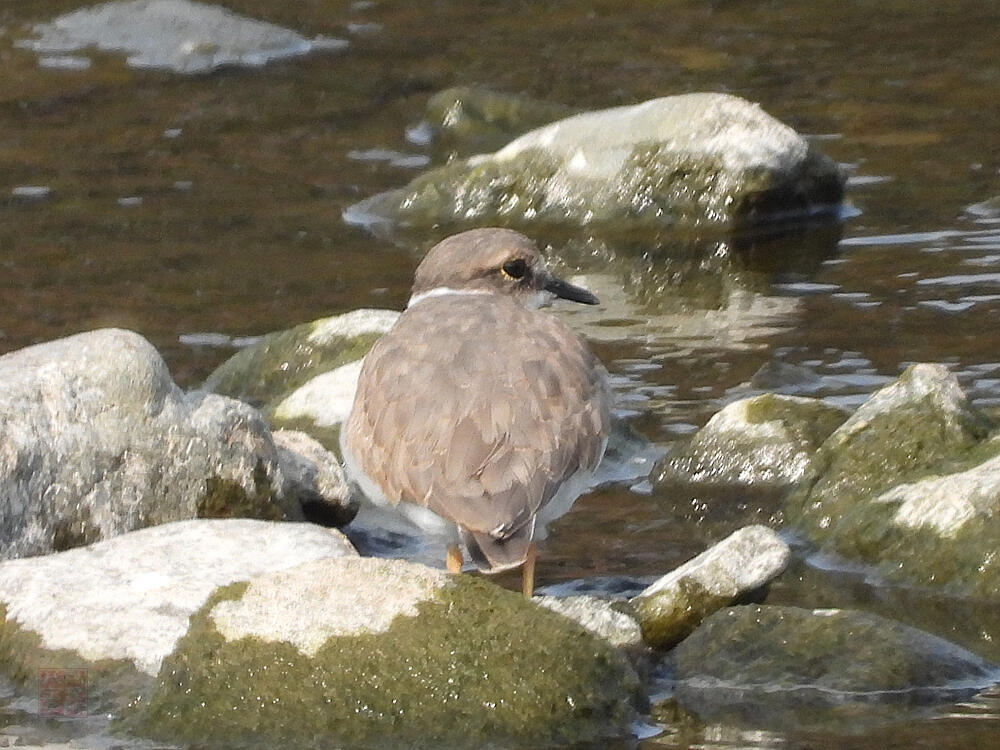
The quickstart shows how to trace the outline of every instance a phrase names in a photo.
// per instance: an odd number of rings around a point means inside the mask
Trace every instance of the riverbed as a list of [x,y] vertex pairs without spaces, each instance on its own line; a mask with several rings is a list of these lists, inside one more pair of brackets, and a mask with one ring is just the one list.
[[[315,38],[344,39],[347,44],[258,66],[227,65],[193,74],[129,65],[123,54],[89,50],[61,64],[18,42],[32,37],[31,27],[81,6],[81,0],[39,0],[0,6],[0,268],[5,279],[0,312],[0,353],[81,331],[112,325],[140,331],[163,353],[179,386],[193,388],[249,338],[360,307],[403,308],[415,266],[435,233],[386,235],[344,222],[343,212],[365,198],[403,185],[440,156],[418,136],[429,97],[453,85],[476,86],[590,110],[688,92],[717,91],[743,96],[804,135],[847,174],[846,198],[837,218],[765,235],[672,237],[618,243],[588,231],[539,227],[534,233],[561,272],[594,290],[604,303],[595,309],[556,311],[589,340],[612,374],[619,417],[663,452],[734,399],[758,392],[768,373],[792,364],[811,377],[779,386],[852,409],[915,362],[945,363],[980,409],[1000,410],[1000,56],[996,53],[1000,8],[992,2],[737,2],[442,2],[437,3],[226,0],[227,9]],[[584,496],[544,543],[536,577],[543,588],[583,579],[624,586],[662,574],[746,522],[780,523],[780,498],[722,488],[709,492],[670,491],[631,477]],[[989,697],[868,728],[815,730],[663,720],[641,747],[911,747],[918,739],[935,748],[988,748],[1000,735],[1000,701]],[[815,559],[803,545],[792,571],[775,584],[768,603],[869,609],[944,636],[993,661],[1000,661],[1000,620],[996,604],[957,601],[880,583],[829,560]],[[42,738],[56,742],[66,730],[50,730]],[[992,606],[993,627],[981,627]]]

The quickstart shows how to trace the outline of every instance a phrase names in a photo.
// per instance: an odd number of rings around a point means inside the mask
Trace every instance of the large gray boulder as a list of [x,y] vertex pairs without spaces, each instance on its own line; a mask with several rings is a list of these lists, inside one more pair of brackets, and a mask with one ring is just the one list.
[[250,737],[263,745],[309,744],[318,736],[337,746],[474,747],[503,742],[566,742],[627,734],[638,687],[637,677],[624,655],[574,623],[482,579],[449,575],[414,563],[367,558],[319,560],[218,590],[191,620],[191,628],[161,668],[157,690],[125,717],[125,725],[134,733],[172,743],[238,744]]
[[665,97],[634,105],[574,115],[524,134],[494,153],[457,160],[422,175],[402,189],[379,195],[347,210],[346,221],[427,228],[491,224],[627,226],[631,233],[638,228],[729,226],[833,208],[842,200],[842,178],[835,163],[813,150],[803,138],[750,102],[725,94],[704,93]]
[[[718,717],[752,717],[756,727],[787,723],[797,726],[821,718],[818,709],[840,709],[840,721],[859,722],[864,704],[921,704],[956,701],[968,697],[1000,680],[1000,669],[960,647],[931,634],[870,613],[850,610],[811,610],[782,606],[741,606],[718,611],[672,652],[678,703],[707,719]],[[845,712],[844,705],[856,708]]]
[[289,482],[282,466],[282,458],[261,415],[254,408],[229,398],[202,393],[184,394],[173,382],[160,354],[140,335],[115,328],[86,333],[16,351],[0,357],[0,558],[35,555],[82,545],[139,528],[198,517],[303,518],[298,496],[304,485]]
[[910,367],[898,380],[874,394],[839,428],[831,434],[811,459],[801,483],[785,502],[785,515],[824,550],[876,565],[880,573],[890,579],[947,589],[956,594],[994,598],[1000,594],[1000,492],[1000,438],[991,419],[971,406],[954,377],[943,366],[922,364]]
[[205,520],[181,521],[134,532],[85,547],[45,556],[0,562],[0,640],[3,656],[0,662],[8,675],[33,685],[40,668],[87,668],[92,695],[92,711],[131,697],[126,691],[140,691],[159,671],[162,662],[189,628],[189,619],[218,587],[321,558],[358,555],[340,532],[308,524],[272,522],[245,519]]

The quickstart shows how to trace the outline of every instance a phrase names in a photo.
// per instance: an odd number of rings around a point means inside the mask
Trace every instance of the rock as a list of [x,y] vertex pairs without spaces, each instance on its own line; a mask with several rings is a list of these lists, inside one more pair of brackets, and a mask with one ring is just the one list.
[[1000,561],[994,551],[1000,546],[1000,503],[995,488],[1000,486],[1000,437],[987,417],[971,407],[954,377],[942,365],[913,365],[897,381],[877,392],[826,440],[811,460],[802,483],[785,502],[786,517],[800,527],[821,549],[878,566],[878,571],[889,579],[948,588],[952,594],[992,597],[1000,595]]
[[998,668],[956,645],[928,633],[870,613],[848,610],[811,610],[782,606],[741,606],[718,611],[671,653],[676,677],[676,701],[706,719],[727,715],[754,716],[755,726],[773,725],[790,712],[828,707],[843,710],[844,705],[892,702],[896,704],[950,702],[969,697],[1000,679]]
[[438,150],[465,156],[499,148],[515,137],[532,129],[573,114],[576,110],[564,105],[472,87],[453,87],[435,94],[426,102],[425,123]]
[[670,649],[691,633],[709,615],[764,586],[783,572],[789,561],[790,548],[773,530],[763,526],[749,526],[737,531],[696,557],[660,579],[630,601],[640,620],[644,641],[655,648]]
[[255,409],[237,401],[212,394],[183,394],[173,382],[162,358],[140,335],[115,328],[80,334],[0,356],[0,556],[7,558],[39,554],[86,544],[135,529],[188,518],[241,516],[300,519],[303,514],[293,491],[288,489],[269,429]]
[[342,50],[348,46],[346,41],[325,37],[307,39],[290,30],[242,16],[220,7],[184,0],[126,0],[118,2],[110,2],[69,12],[48,23],[37,24],[31,29],[37,38],[17,41],[16,46],[27,48],[44,55],[81,51],[92,47],[108,52],[128,54],[127,64],[135,68],[158,68],[186,74],[204,73],[226,65],[257,67],[274,60],[300,56],[316,51]]
[[338,451],[339,425],[349,414],[362,358],[376,340],[394,324],[399,313],[393,311],[363,309],[301,325],[288,330],[268,334],[257,343],[242,350],[225,362],[210,375],[204,385],[206,390],[231,396],[260,407],[274,426],[299,429],[318,439],[328,449]]
[[532,601],[577,623],[590,632],[618,648],[635,650],[643,647],[642,631],[639,623],[627,604],[604,599],[594,596],[536,596]]
[[764,394],[731,403],[718,412],[688,443],[671,452],[654,471],[660,481],[676,479],[692,482],[789,485],[801,478],[811,455],[828,436],[847,419],[847,412],[816,399],[772,394]]
[[987,221],[991,221],[1000,218],[1000,194],[981,202],[967,206],[965,210],[966,214],[976,219]]
[[749,384],[751,388],[760,390],[777,392],[789,395],[801,395],[813,392],[822,388],[823,380],[814,370],[808,367],[784,362],[780,360],[772,359],[760,367],[750,379]]
[[189,619],[218,587],[320,558],[358,555],[341,533],[309,524],[230,519],[182,521],[130,533],[86,547],[49,555],[0,563],[0,659],[5,672],[30,683],[34,681],[39,667],[87,668],[89,681],[99,687],[91,697],[100,704],[106,690],[121,696],[152,679],[180,637],[188,631]]
[[344,217],[347,222],[376,226],[380,223],[421,228],[491,224],[626,227],[631,234],[637,229],[728,227],[781,217],[813,215],[822,207],[830,211],[841,201],[843,180],[835,163],[811,149],[803,138],[750,102],[728,95],[703,93],[660,98],[637,105],[579,114],[526,133],[495,153],[452,162],[422,175],[402,189],[382,194],[346,210]]
[[304,433],[291,430],[278,430],[272,433],[284,475],[292,491],[298,499],[305,515],[308,519],[326,526],[343,526],[349,523],[357,513],[359,501],[348,484],[342,467],[335,455],[323,447],[320,443]]
[[275,423],[298,423],[303,420],[321,429],[337,427],[347,419],[350,413],[363,361],[359,359],[330,371],[320,373],[293,391],[269,410]]
[[219,590],[192,619],[191,628],[161,670],[158,689],[125,717],[125,725],[134,733],[174,743],[236,744],[250,736],[262,744],[305,744],[321,736],[334,745],[427,747],[474,746],[505,741],[564,742],[627,733],[638,679],[625,657],[584,629],[482,579],[448,574],[404,561],[362,558],[317,561]]

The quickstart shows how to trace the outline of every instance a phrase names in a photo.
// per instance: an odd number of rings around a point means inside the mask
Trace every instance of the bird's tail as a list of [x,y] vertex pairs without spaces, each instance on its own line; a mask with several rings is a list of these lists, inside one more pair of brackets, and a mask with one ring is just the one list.
[[461,529],[461,535],[471,558],[481,572],[488,574],[498,573],[522,565],[527,557],[529,547],[534,537],[534,520],[503,536],[494,536],[489,533]]

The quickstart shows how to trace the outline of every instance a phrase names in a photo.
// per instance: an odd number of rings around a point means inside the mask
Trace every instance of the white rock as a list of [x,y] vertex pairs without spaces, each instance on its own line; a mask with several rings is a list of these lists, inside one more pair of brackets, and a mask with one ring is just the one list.
[[[562,159],[566,169],[579,177],[602,181],[616,178],[639,139],[650,142],[672,144],[687,151],[721,158],[727,169],[740,170],[752,164],[764,169],[789,169],[804,158],[808,149],[807,142],[791,128],[770,116],[757,105],[733,96],[711,93],[693,93],[650,100],[642,103],[575,115],[530,132],[516,139],[492,156],[497,161],[509,160],[528,150],[540,148]],[[664,116],[664,108],[669,108],[670,117]]]
[[294,391],[275,406],[273,413],[276,420],[308,419],[319,427],[330,427],[343,423],[350,414],[363,360],[358,360],[316,376]]
[[681,580],[698,582],[709,593],[732,596],[755,589],[770,581],[784,570],[790,558],[790,548],[773,529],[763,526],[755,525],[740,529],[673,571],[659,579],[637,596],[647,597],[676,588]]
[[220,602],[208,613],[217,628],[228,642],[247,637],[290,643],[311,657],[330,637],[385,632],[397,615],[416,616],[418,604],[429,599],[451,579],[447,574],[421,565],[394,560],[358,558],[331,560],[323,559],[305,563],[292,569],[255,578],[240,599]]
[[71,649],[88,660],[127,659],[141,672],[155,676],[164,657],[172,651],[178,638],[187,631],[188,619],[217,587],[321,558],[358,555],[341,533],[308,524],[233,519],[184,521],[138,531],[86,547],[50,555],[0,563],[0,602],[5,606],[7,620],[39,635],[43,649]]
[[701,622],[715,611],[731,604],[741,596],[764,586],[783,572],[790,558],[790,549],[775,531],[763,526],[749,526],[739,530],[657,581],[631,600],[640,620],[645,641],[650,645],[668,649],[693,631]]
[[255,409],[235,400],[212,394],[184,394],[174,383],[159,353],[140,335],[116,328],[80,334],[15,351],[0,358],[0,557],[18,557],[65,549],[144,527],[196,517],[202,512],[230,512],[230,508],[213,505],[242,495],[240,514],[301,519],[297,500],[289,494],[269,428]]
[[641,628],[636,618],[615,608],[614,602],[593,596],[540,596],[533,598],[533,602],[573,620],[590,632],[607,641],[612,645],[621,648],[636,648],[643,644]]
[[954,537],[966,523],[976,518],[1000,518],[1000,455],[964,472],[925,479],[918,482],[898,485],[875,499],[875,503],[899,504],[892,520],[894,524],[908,528],[931,528],[943,537]]
[[323,345],[328,344],[336,339],[349,338],[375,333],[382,334],[388,331],[395,323],[399,316],[398,312],[384,309],[365,308],[326,318],[315,321],[313,329],[308,336],[308,340],[313,343]]
[[46,55],[77,52],[92,47],[105,51],[126,53],[128,65],[137,68],[158,68],[189,74],[206,72],[224,65],[261,66],[273,60],[302,55],[321,50],[339,50],[348,46],[346,41],[325,37],[309,40],[291,30],[245,17],[221,7],[184,0],[123,0],[79,9],[32,28],[37,39],[19,40],[16,44]]

